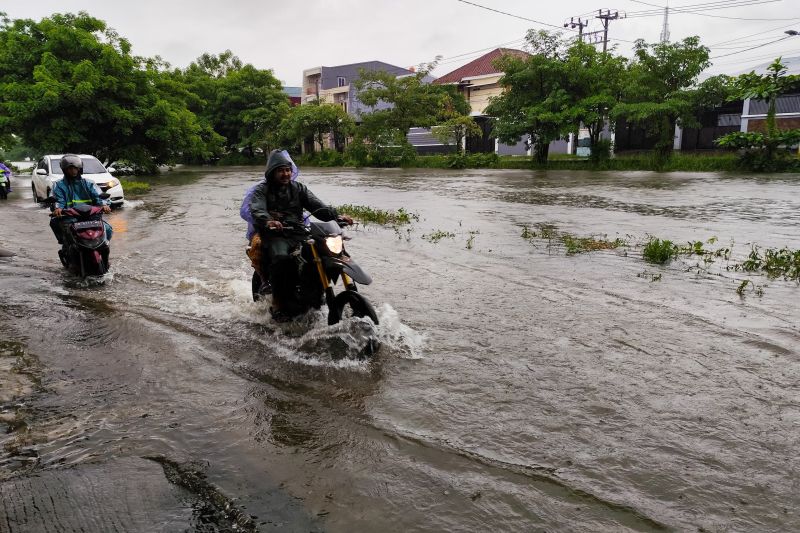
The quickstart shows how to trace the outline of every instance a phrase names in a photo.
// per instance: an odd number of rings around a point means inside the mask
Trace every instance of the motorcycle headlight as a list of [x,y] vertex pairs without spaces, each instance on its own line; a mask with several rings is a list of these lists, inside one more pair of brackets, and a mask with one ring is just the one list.
[[340,254],[343,249],[343,238],[340,235],[332,237],[328,237],[324,240],[329,251],[334,254]]

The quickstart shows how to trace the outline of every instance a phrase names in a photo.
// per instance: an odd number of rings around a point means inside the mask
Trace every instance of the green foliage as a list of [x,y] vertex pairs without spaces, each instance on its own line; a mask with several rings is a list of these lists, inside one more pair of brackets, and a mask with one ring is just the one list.
[[75,152],[92,153],[108,163],[121,159],[138,162],[145,166],[172,162],[186,155],[205,157],[213,152],[220,139],[209,128],[205,128],[185,105],[184,95],[164,80],[161,61],[144,59],[131,55],[131,44],[106,26],[104,22],[83,12],[76,14],[55,14],[38,22],[26,19],[10,21],[6,18],[0,25],[0,131],[12,131],[20,136],[23,143],[41,152]]
[[735,132],[722,137],[716,141],[719,146],[741,152],[741,164],[746,168],[759,171],[800,170],[800,161],[788,151],[800,142],[800,129],[782,131],[778,128],[776,118],[776,103],[778,96],[791,90],[800,88],[800,75],[786,75],[786,66],[781,63],[781,58],[777,58],[770,66],[766,75],[761,75],[751,72],[740,76],[734,80],[734,90],[730,98],[750,98],[766,100],[768,105],[765,132]]
[[509,55],[499,59],[496,65],[506,73],[500,81],[506,91],[490,103],[487,113],[498,118],[494,131],[502,142],[515,142],[523,135],[530,134],[536,161],[540,164],[547,162],[549,142],[577,131],[581,124],[588,128],[591,146],[600,160],[609,150],[603,145],[595,152],[610,111],[618,104],[626,82],[626,59],[609,53],[598,52],[593,46],[578,42],[569,46],[560,34],[543,31],[531,31],[528,35],[528,45],[533,54],[525,59]]
[[441,240],[446,238],[450,239],[454,239],[456,235],[454,233],[441,230],[437,230],[429,234],[423,234],[421,238],[435,244]]
[[318,147],[324,150],[324,140],[326,135],[330,135],[333,141],[337,152],[344,152],[346,139],[354,132],[355,124],[353,120],[341,106],[335,104],[321,103],[312,103],[294,107],[290,109],[280,125],[279,137],[284,145],[293,146],[301,143],[309,138],[313,139]]
[[656,264],[664,264],[668,262],[673,258],[677,256],[677,249],[673,242],[668,240],[661,240],[652,236],[644,247],[642,254],[643,258],[648,262]]
[[409,212],[402,208],[395,211],[377,209],[365,206],[346,204],[335,208],[341,214],[346,214],[360,221],[365,224],[371,222],[383,225],[399,225],[410,224],[412,220],[419,220],[419,216]]
[[493,153],[463,154],[457,153],[447,155],[445,161],[445,166],[448,168],[458,169],[471,168],[497,168],[500,158],[497,154]]
[[170,81],[186,93],[185,98],[188,108],[199,116],[205,124],[224,139],[228,152],[244,151],[252,157],[257,149],[266,153],[279,144],[276,127],[289,111],[289,103],[280,83],[269,70],[258,69],[249,64],[245,64],[228,49],[219,55],[204,54],[183,70],[177,69],[169,75]]
[[775,249],[761,249],[756,246],[753,246],[750,253],[745,261],[734,267],[737,270],[742,270],[748,272],[763,271],[769,278],[776,278],[781,277],[787,280],[800,281],[800,250],[792,250],[787,248]]
[[132,181],[125,179],[119,179],[123,187],[126,197],[133,197],[149,192],[151,188],[149,183],[142,182],[136,181]]
[[596,165],[602,162],[608,161],[611,157],[612,143],[610,139],[598,139],[594,144],[591,149],[589,160],[591,163]]
[[623,239],[619,238],[613,240],[609,240],[605,238],[587,237],[577,237],[568,233],[561,234],[562,243],[564,244],[567,255],[571,255],[593,251],[614,249],[627,244]]
[[[469,107],[465,99],[454,86],[429,84],[424,81],[429,69],[423,68],[414,74],[400,77],[383,71],[361,71],[358,80],[354,82],[360,102],[372,109],[369,113],[361,114],[362,123],[357,131],[356,142],[362,142],[367,151],[374,151],[384,147],[401,146],[410,146],[405,136],[411,127],[431,127],[469,114]],[[454,132],[459,128],[468,128],[465,122],[450,122]],[[399,154],[408,161],[408,154]],[[379,154],[377,159],[384,157]]]
[[709,93],[713,93],[713,88],[721,85],[721,79],[716,79],[699,92],[694,87],[701,72],[710,64],[708,48],[700,45],[699,37],[689,37],[678,43],[667,43],[648,44],[641,40],[636,42],[634,59],[631,65],[622,101],[611,113],[613,119],[622,118],[645,127],[647,131],[659,138],[655,149],[662,159],[666,160],[672,155],[674,130],[677,122],[688,127],[696,124],[695,114],[700,103],[710,103]]
[[18,137],[12,135],[8,135],[0,146],[0,161],[22,161],[28,158],[33,159],[38,155],[36,150],[28,146],[25,146]]
[[465,150],[463,149],[465,140],[470,136],[478,136],[482,134],[482,131],[473,118],[466,115],[461,115],[449,119],[441,124],[432,128],[432,134],[446,146],[453,144],[457,147],[458,152],[463,154]]

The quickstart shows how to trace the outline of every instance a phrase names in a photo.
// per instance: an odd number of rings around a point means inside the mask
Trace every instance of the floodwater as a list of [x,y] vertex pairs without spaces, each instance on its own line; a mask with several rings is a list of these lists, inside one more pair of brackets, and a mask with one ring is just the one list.
[[[420,218],[407,227],[361,226],[349,231],[348,250],[375,281],[361,290],[379,310],[381,349],[369,362],[337,358],[358,333],[354,323],[329,329],[320,315],[290,327],[273,324],[263,304],[251,303],[239,201],[261,169],[234,168],[222,170],[192,169],[163,175],[150,193],[113,214],[112,273],[101,283],[81,284],[61,271],[45,211],[33,205],[24,177],[15,180],[16,193],[0,205],[0,246],[19,254],[0,263],[0,336],[20,342],[39,362],[42,387],[22,399],[37,437],[23,449],[41,471],[155,455],[201,469],[209,482],[255,520],[258,529],[348,531],[619,531],[624,530],[787,531],[800,525],[800,313],[798,284],[725,269],[722,258],[710,265],[686,257],[661,268],[642,261],[640,244],[650,235],[682,242],[717,238],[715,246],[733,247],[730,265],[746,256],[751,246],[800,248],[800,175],[768,177],[705,174],[303,169],[301,179],[325,202],[411,211]],[[557,239],[522,239],[523,225],[534,230],[550,225],[575,235],[626,239],[630,246],[568,256]],[[2,480],[26,474],[25,460],[4,454]],[[744,278],[754,282],[741,296],[735,290]]]

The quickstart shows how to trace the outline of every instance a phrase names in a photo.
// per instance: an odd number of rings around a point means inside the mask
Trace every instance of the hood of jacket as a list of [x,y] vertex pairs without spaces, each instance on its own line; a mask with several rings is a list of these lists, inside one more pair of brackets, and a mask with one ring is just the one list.
[[268,158],[267,165],[265,173],[265,178],[269,181],[272,171],[279,167],[283,166],[287,166],[291,167],[292,163],[291,159],[285,155],[283,151],[275,149],[271,152]]

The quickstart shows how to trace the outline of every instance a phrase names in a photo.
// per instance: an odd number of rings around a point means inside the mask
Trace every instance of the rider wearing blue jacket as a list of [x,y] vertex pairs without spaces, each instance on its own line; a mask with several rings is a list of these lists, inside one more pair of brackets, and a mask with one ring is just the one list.
[[[75,218],[64,216],[63,211],[81,204],[101,205],[105,214],[110,212],[108,201],[100,198],[100,193],[95,183],[82,177],[83,163],[79,156],[72,154],[62,156],[60,163],[64,178],[55,184],[53,191],[53,195],[56,200],[50,226],[59,243],[63,244],[62,233],[63,225],[73,222]],[[111,226],[105,220],[106,237],[110,240],[113,233]]]
[[9,167],[7,167],[4,163],[0,161],[0,173],[4,174],[6,179],[6,184],[5,184],[8,193],[12,192],[11,179],[12,173]]

